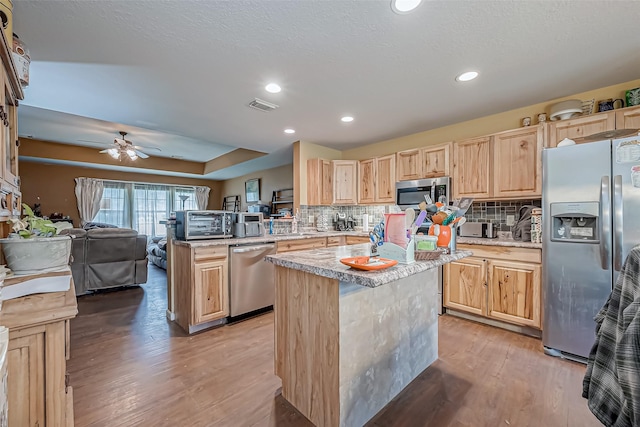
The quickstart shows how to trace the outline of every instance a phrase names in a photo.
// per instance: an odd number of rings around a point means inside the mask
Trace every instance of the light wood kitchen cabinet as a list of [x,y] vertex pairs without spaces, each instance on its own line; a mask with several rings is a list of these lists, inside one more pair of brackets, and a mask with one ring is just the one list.
[[455,261],[444,267],[445,274],[443,288],[444,298],[443,305],[449,309],[470,313],[485,318],[537,329],[541,329],[541,249],[478,245],[458,244],[458,250],[473,250],[474,256]]
[[413,149],[411,150],[402,151],[396,153],[397,181],[421,179],[422,175],[422,166],[421,149]]
[[541,328],[541,312],[540,308],[541,298],[540,292],[541,274],[541,266],[536,264],[509,261],[492,260],[488,261],[488,305],[487,316],[505,321],[535,328]]
[[285,252],[307,250],[312,249],[323,248],[327,246],[327,237],[322,237],[318,238],[314,237],[312,238],[291,240],[279,241],[277,243],[277,253],[281,253]]
[[346,245],[346,236],[330,236],[332,237],[327,237],[326,247],[331,247],[342,246]]
[[397,180],[412,180],[435,177],[449,176],[451,172],[451,163],[450,159],[452,143],[447,143],[434,145],[425,147],[418,149],[408,150],[396,153]]
[[549,123],[548,130],[548,147],[552,148],[557,146],[559,142],[566,138],[576,140],[594,134],[615,129],[615,114],[612,110],[611,112],[601,113],[564,120]]
[[307,160],[307,205],[331,205],[333,201],[333,168],[330,160],[316,158]]
[[453,186],[454,198],[465,197],[472,197],[480,199],[485,198],[490,198],[492,194],[492,189],[493,177],[491,173],[492,147],[491,142],[493,137],[487,136],[468,140],[456,141],[453,145]]
[[358,203],[364,204],[371,203],[395,203],[395,154],[381,157],[358,161],[358,175],[359,179],[358,186]]
[[357,204],[357,177],[358,161],[354,160],[332,160],[333,178],[333,204],[338,205],[353,205]]
[[366,243],[370,243],[370,241],[369,237],[365,236],[346,236],[346,245],[352,245]]
[[493,198],[504,198],[541,197],[542,178],[541,180],[542,166],[541,158],[543,145],[543,125],[522,128],[493,135],[493,165],[492,169],[493,179]]
[[626,108],[623,109],[615,110],[615,119],[616,129],[640,129],[640,106],[635,106]]
[[486,260],[479,259],[465,258],[465,259],[454,261],[446,265],[445,272],[445,281],[446,285],[443,290],[444,296],[443,305],[448,308],[452,308],[482,316],[486,315],[486,302],[487,288],[486,284],[487,272],[487,265]]
[[12,91],[9,77],[5,73],[4,80],[2,102],[0,105],[0,123],[2,123],[3,157],[3,180],[13,188],[19,188],[18,161],[18,144],[17,121],[17,99]]
[[172,240],[173,261],[172,272],[174,276],[175,298],[175,320],[186,332],[191,333],[213,326],[229,315],[228,274],[228,245],[193,247],[183,243],[177,244]]
[[[69,351],[69,320],[77,315],[77,306],[74,286],[69,273],[70,287],[68,291],[35,294],[4,301],[0,315],[0,323],[9,329],[9,343],[7,355],[7,410],[9,426],[73,426],[73,397],[72,388],[66,384],[66,362],[70,356]],[[11,286],[11,279],[5,279],[5,286]],[[46,278],[45,274],[37,276]]]
[[450,174],[450,152],[452,143],[440,144],[423,148],[421,150],[421,178],[427,178],[449,176]]

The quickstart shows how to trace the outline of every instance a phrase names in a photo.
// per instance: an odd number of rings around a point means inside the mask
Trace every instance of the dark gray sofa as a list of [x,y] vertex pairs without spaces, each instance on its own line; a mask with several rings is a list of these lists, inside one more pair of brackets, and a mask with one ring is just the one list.
[[98,228],[86,230],[77,228],[63,230],[61,234],[72,234],[72,258],[71,269],[77,295],[82,295],[96,290],[147,283],[147,257],[146,249],[147,239],[145,235],[139,235],[136,230],[119,228]]

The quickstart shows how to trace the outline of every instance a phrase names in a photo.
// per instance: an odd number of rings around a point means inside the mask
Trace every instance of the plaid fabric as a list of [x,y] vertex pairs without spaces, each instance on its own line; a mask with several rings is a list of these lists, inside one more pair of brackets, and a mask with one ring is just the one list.
[[633,427],[640,426],[640,246],[636,246],[628,255],[615,286],[608,300],[596,316],[596,340],[591,350],[584,379],[582,396],[588,399],[588,406],[592,412],[605,426],[620,427]]

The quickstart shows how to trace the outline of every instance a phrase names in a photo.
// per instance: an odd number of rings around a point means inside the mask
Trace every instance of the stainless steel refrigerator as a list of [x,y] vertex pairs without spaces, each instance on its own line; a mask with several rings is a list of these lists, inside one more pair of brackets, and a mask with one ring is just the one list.
[[595,339],[595,326],[594,317],[607,300],[624,261],[631,248],[640,243],[640,136],[588,143],[543,150],[543,344],[547,354],[576,359],[587,358]]

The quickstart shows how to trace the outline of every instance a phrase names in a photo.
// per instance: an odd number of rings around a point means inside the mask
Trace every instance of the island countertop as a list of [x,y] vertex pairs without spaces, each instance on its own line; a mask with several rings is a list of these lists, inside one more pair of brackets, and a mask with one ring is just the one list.
[[373,288],[434,268],[452,261],[464,258],[472,255],[472,251],[457,251],[449,255],[443,254],[438,259],[429,261],[416,261],[411,264],[398,264],[392,267],[376,271],[363,271],[354,269],[341,263],[340,259],[347,257],[365,256],[370,254],[370,244],[358,244],[356,245],[327,248],[268,255],[265,259],[275,265],[302,271],[329,278]]

